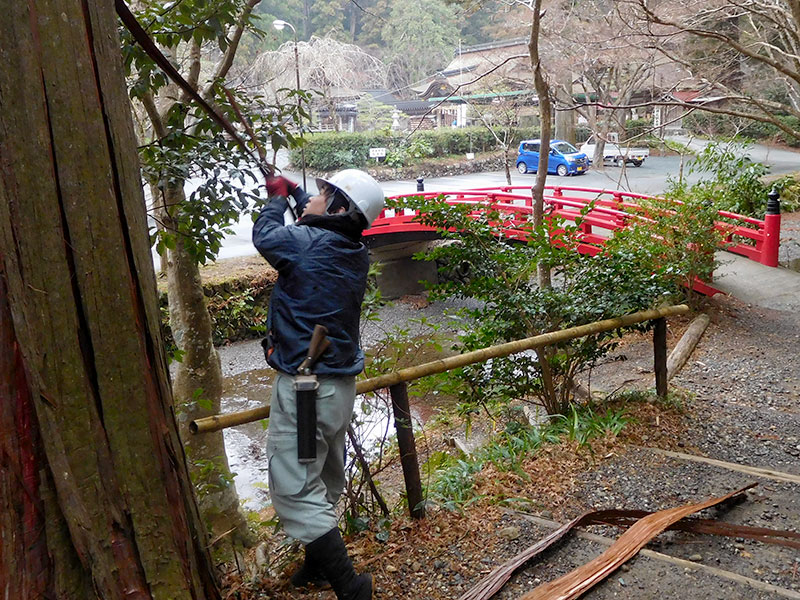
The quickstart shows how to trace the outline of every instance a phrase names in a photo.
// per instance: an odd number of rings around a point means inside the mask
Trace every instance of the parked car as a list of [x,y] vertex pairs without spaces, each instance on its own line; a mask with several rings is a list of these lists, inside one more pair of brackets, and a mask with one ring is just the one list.
[[[603,157],[604,162],[610,162],[618,166],[622,166],[623,162],[627,164],[631,164],[636,167],[640,167],[649,156],[649,148],[634,148],[618,144],[612,141],[607,141],[604,146]],[[581,145],[580,150],[588,156],[591,164],[596,147],[596,141],[594,136],[591,136],[585,143]]]
[[[555,173],[561,176],[582,174],[588,170],[589,162],[587,156],[568,142],[561,140],[551,140],[550,145],[547,173]],[[541,142],[538,138],[533,140],[525,140],[520,143],[516,166],[520,173],[536,172],[538,168]]]

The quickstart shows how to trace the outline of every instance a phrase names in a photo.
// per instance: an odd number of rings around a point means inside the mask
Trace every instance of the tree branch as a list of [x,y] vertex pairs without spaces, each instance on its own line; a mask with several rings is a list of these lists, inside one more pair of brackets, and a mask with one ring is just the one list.
[[203,91],[203,96],[207,101],[213,94],[214,81],[224,79],[227,75],[232,65],[244,31],[254,8],[262,0],[248,0],[238,22],[224,54],[210,82]]
[[141,102],[151,122],[155,138],[160,139],[166,136],[167,130],[163,119],[158,110],[152,91],[148,90],[140,99]]

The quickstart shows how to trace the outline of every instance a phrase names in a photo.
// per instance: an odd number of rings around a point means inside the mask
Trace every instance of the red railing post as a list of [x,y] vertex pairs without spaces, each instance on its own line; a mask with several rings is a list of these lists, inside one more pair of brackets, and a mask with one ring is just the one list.
[[760,258],[760,262],[767,266],[774,267],[778,267],[778,255],[780,243],[781,223],[781,215],[779,193],[774,189],[768,193],[768,200],[766,212],[764,219],[764,241]]

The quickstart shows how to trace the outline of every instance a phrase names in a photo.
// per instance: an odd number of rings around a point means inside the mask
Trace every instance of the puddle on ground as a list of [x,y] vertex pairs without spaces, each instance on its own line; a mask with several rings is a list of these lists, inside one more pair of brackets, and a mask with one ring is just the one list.
[[[235,483],[240,500],[248,510],[258,510],[269,504],[267,481],[268,462],[266,454],[267,420],[223,429],[225,444],[231,470],[235,475]],[[221,407],[223,414],[247,410],[262,406],[269,401],[275,371],[267,367],[243,372],[224,378]],[[394,434],[394,424],[388,392],[384,391],[380,396],[359,396],[356,400],[355,412],[358,420],[358,436],[364,449],[373,448],[381,440]],[[410,399],[412,415],[416,428],[427,422],[448,399],[433,394],[422,400],[411,395]],[[415,340],[410,344],[411,350],[404,353],[401,362],[403,366],[424,363],[453,353],[446,350],[441,351],[421,344],[424,340]]]

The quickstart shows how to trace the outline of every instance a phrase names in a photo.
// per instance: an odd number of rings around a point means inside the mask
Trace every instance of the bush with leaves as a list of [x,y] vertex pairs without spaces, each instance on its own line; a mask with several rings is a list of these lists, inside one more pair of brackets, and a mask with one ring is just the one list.
[[722,246],[723,235],[715,226],[718,215],[717,209],[702,197],[698,198],[685,188],[677,187],[672,189],[667,198],[643,200],[641,204],[647,212],[647,218],[636,220],[627,227],[616,232],[606,243],[605,252],[624,261],[627,254],[632,252],[637,258],[638,268],[657,275],[660,282],[665,282],[675,295],[683,295],[690,304],[697,305],[704,298],[695,290],[698,282],[711,282],[716,264],[715,252]]
[[[460,312],[465,321],[464,333],[459,336],[461,349],[467,351],[591,322],[650,307],[660,302],[674,290],[666,265],[658,265],[653,253],[659,250],[657,244],[610,247],[593,257],[576,252],[580,235],[579,224],[568,224],[554,216],[539,228],[510,209],[489,205],[450,205],[440,199],[404,199],[403,205],[421,211],[420,222],[435,227],[448,242],[417,258],[440,261],[443,282],[430,290],[433,299],[458,298],[478,301]],[[584,337],[533,353],[525,353],[454,371],[461,382],[459,393],[462,414],[467,415],[477,407],[489,408],[492,404],[532,397],[551,415],[566,414],[572,398],[575,375],[612,349],[616,333],[611,332]],[[543,263],[554,272],[552,288],[539,288],[534,281],[537,263]],[[458,277],[469,264],[469,278]],[[510,227],[517,239],[506,237]]]
[[671,180],[665,195],[669,198],[682,199],[689,197],[701,204],[707,204],[718,209],[755,217],[763,218],[766,207],[768,187],[761,179],[768,173],[768,167],[762,163],[753,161],[747,157],[748,144],[743,142],[711,142],[696,157],[690,166],[689,173],[696,173],[700,175],[699,181],[689,187],[684,180]]
[[[358,168],[366,166],[369,162],[369,149],[373,147],[387,147],[387,157],[385,162],[390,166],[397,167],[403,166],[413,161],[433,157],[463,155],[469,152],[487,152],[497,149],[496,140],[491,131],[482,127],[468,127],[455,129],[443,128],[416,132],[410,135],[371,131],[351,133],[343,132],[325,132],[306,137],[305,144],[305,152],[306,164],[309,168],[320,171],[328,171],[344,168]],[[539,128],[524,128],[517,130],[517,138],[514,143],[539,136]],[[301,157],[299,151],[292,151],[290,160],[294,164],[300,164]]]

